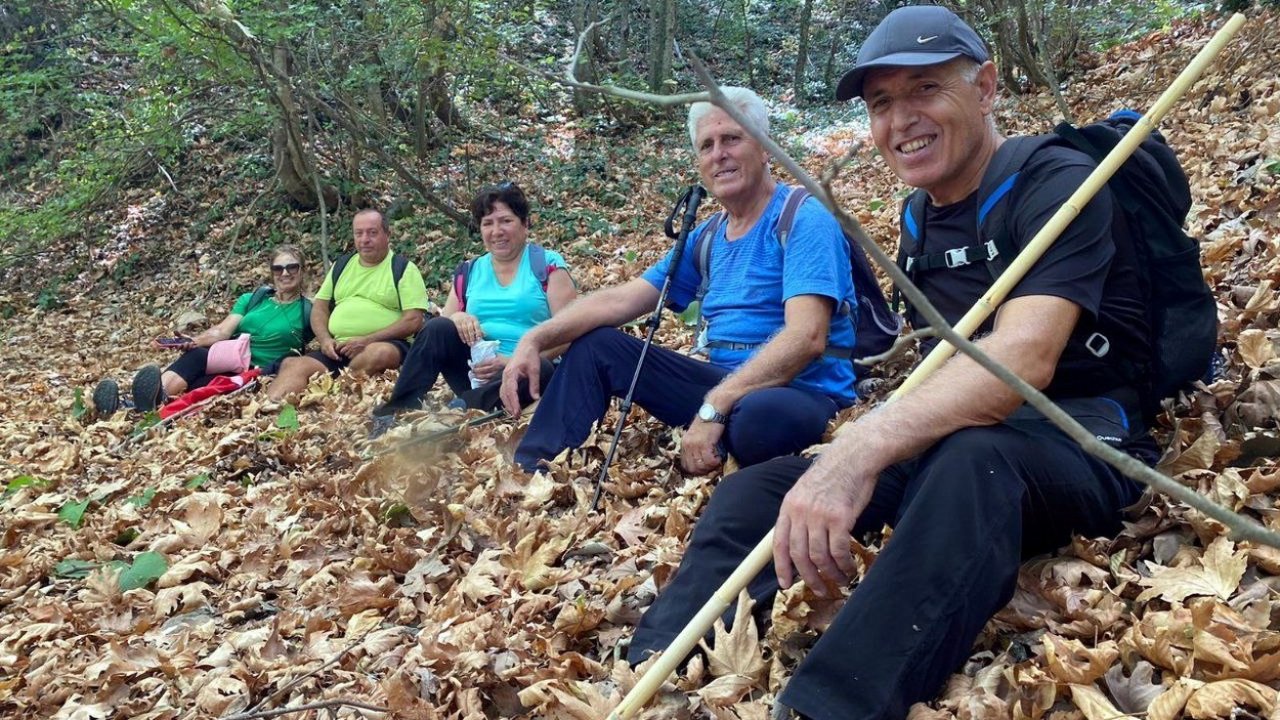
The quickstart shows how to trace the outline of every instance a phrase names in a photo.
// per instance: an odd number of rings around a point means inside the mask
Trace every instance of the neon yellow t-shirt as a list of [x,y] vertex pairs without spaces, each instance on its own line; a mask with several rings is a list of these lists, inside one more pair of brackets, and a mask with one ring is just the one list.
[[331,268],[315,297],[333,303],[327,329],[338,342],[366,335],[386,328],[401,318],[401,308],[427,310],[429,306],[424,282],[421,274],[414,263],[409,262],[399,284],[399,303],[392,273],[392,254],[388,253],[382,262],[372,268],[361,265],[358,256],[350,258],[339,279],[335,294]]

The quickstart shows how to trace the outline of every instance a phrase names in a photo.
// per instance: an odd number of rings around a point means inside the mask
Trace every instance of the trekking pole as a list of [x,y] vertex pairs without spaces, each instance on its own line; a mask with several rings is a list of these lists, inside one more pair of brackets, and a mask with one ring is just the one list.
[[[662,312],[666,303],[671,283],[685,250],[688,235],[695,223],[698,206],[707,193],[701,185],[695,184],[687,189],[673,207],[664,225],[666,236],[676,240],[657,303],[647,322],[648,329],[628,391],[619,407],[620,417],[611,444],[596,481],[591,507],[592,512],[597,509],[609,467],[615,454],[632,405],[633,395],[655,334],[660,324]],[[681,227],[677,230],[672,226],[677,215],[681,215]]]
[[[988,291],[953,328],[967,338],[985,320],[1066,227],[1179,99],[1198,79],[1214,58],[1243,25],[1244,16],[1238,13],[1232,16],[1144,115],[1027,245]],[[770,565],[775,531],[770,530],[684,628],[609,716],[607,720],[625,720],[634,716],[648,701],[753,578]],[[942,364],[955,350],[949,343],[939,344],[890,397],[891,401],[913,388]]]

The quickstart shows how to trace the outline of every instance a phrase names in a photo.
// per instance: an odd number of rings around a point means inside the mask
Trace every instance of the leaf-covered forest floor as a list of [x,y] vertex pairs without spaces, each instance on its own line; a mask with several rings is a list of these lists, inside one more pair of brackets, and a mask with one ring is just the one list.
[[[0,713],[14,718],[153,718],[210,717],[346,698],[415,718],[601,718],[638,677],[618,657],[637,619],[677,566],[688,535],[717,478],[685,477],[678,469],[678,435],[637,414],[627,428],[601,511],[586,508],[616,417],[549,473],[527,478],[507,460],[521,428],[509,421],[464,430],[452,441],[380,456],[363,440],[370,407],[391,388],[389,378],[315,383],[300,404],[296,424],[260,408],[262,395],[243,394],[216,402],[200,414],[130,441],[140,419],[79,417],[75,395],[107,374],[126,380],[134,367],[161,359],[145,343],[194,311],[215,322],[229,305],[228,288],[261,282],[261,258],[219,247],[238,219],[231,214],[196,245],[187,240],[184,216],[159,190],[132,190],[117,212],[101,219],[112,232],[91,251],[102,273],[130,246],[149,243],[166,256],[122,286],[88,273],[65,286],[66,308],[25,311],[5,322],[0,448],[7,477],[0,544]],[[1079,538],[1058,554],[1026,564],[1013,602],[986,627],[970,661],[915,718],[1279,717],[1280,709],[1280,550],[1231,542],[1221,525],[1157,498],[1136,510],[1117,538]],[[1163,421],[1164,471],[1220,503],[1279,528],[1280,383],[1277,212],[1280,202],[1280,45],[1264,16],[1255,18],[1162,126],[1190,171],[1196,203],[1190,221],[1219,300],[1224,366],[1221,379],[1188,395]],[[633,277],[667,248],[657,229],[670,201],[657,169],[688,173],[682,132],[636,138],[638,159],[584,175],[574,196],[557,196],[539,187],[536,164],[511,157],[512,177],[534,187],[541,218],[574,203],[595,208],[612,226],[549,222],[537,239],[571,253],[576,280],[588,289]],[[662,691],[648,717],[766,718],[771,700],[837,606],[798,589],[778,597],[768,629],[744,622]],[[1101,54],[1067,93],[1078,118],[1099,117],[1118,107],[1146,108],[1209,36],[1212,24],[1196,20]],[[835,180],[837,195],[886,245],[893,245],[900,187],[867,148]],[[804,127],[807,168],[817,172],[861,138],[854,131]],[[1049,97],[1004,102],[1000,121],[1010,132],[1044,130],[1053,114]],[[197,150],[212,185],[236,162],[227,150],[211,146]],[[589,129],[530,124],[569,153]],[[668,316],[660,336],[669,347],[688,344],[688,327]],[[58,259],[42,258],[14,283],[33,283]],[[456,423],[462,416],[427,411],[420,429]],[[429,259],[443,234],[409,239]],[[242,238],[264,232],[271,218],[257,218],[242,227]],[[900,379],[909,357],[883,371]]]

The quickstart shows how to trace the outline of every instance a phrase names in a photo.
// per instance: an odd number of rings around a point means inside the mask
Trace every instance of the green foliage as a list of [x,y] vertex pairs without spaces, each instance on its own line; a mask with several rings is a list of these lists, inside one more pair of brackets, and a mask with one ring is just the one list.
[[276,427],[283,430],[293,431],[299,429],[299,422],[296,407],[291,404],[286,403],[281,408],[278,416],[276,420]]
[[83,388],[77,387],[74,392],[74,397],[71,410],[72,417],[76,420],[81,420],[90,412],[85,401]]
[[50,485],[50,481],[30,475],[21,475],[14,478],[7,484],[3,493],[3,499],[6,499],[20,490],[27,487],[32,487],[38,489],[42,489],[46,488]]
[[135,427],[131,433],[131,437],[138,437],[143,435],[149,431],[149,429],[161,423],[162,419],[157,411],[152,410],[145,413],[143,417]]
[[122,591],[127,591],[144,587],[158,579],[168,570],[168,565],[164,556],[158,552],[148,551],[139,554],[129,566],[119,574],[119,584]]
[[138,554],[131,563],[115,560],[104,563],[73,558],[64,559],[54,566],[53,573],[55,577],[74,579],[84,579],[94,572],[102,570],[119,570],[118,582],[121,590],[126,591],[145,587],[161,577],[168,569],[168,563],[163,554],[151,551],[146,551]]
[[156,490],[152,488],[148,488],[141,494],[127,498],[126,502],[137,508],[143,508],[150,504],[156,495]]
[[200,473],[189,479],[184,485],[185,488],[191,490],[196,490],[204,486],[211,478],[210,473]]
[[92,501],[90,498],[82,501],[68,501],[59,509],[57,514],[60,521],[65,523],[74,529],[78,529],[80,526],[87,508]]
[[103,563],[71,558],[59,562],[54,566],[53,573],[55,577],[74,579],[84,579],[92,572],[101,568],[123,569],[129,566],[122,561],[112,561],[108,563]]

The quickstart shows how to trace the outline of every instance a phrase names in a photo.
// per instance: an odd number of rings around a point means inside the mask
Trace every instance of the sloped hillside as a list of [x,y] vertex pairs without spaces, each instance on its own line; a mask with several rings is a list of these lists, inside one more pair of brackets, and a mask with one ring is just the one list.
[[[135,416],[95,419],[82,405],[95,379],[157,360],[144,339],[165,332],[193,307],[208,320],[220,318],[228,285],[256,283],[257,257],[236,257],[216,244],[234,225],[229,220],[145,280],[120,288],[86,278],[62,309],[23,314],[6,322],[0,442],[7,478],[0,545],[0,713],[13,718],[220,718],[318,702],[345,703],[339,717],[377,717],[373,707],[411,718],[600,718],[636,680],[619,655],[634,623],[671,574],[716,478],[685,478],[678,469],[676,434],[638,415],[629,424],[599,512],[587,508],[613,423],[546,474],[524,477],[507,460],[520,426],[510,422],[465,429],[449,440],[388,452],[406,431],[375,447],[363,441],[369,410],[391,388],[388,379],[316,383],[292,416],[260,409],[261,396],[238,394],[168,428],[146,431]],[[970,662],[916,718],[1275,717],[1280,711],[1280,633],[1276,629],[1280,550],[1234,543],[1217,523],[1157,498],[1137,510],[1119,538],[1080,538],[1058,555],[1027,564],[1014,601],[988,626]],[[1277,527],[1280,386],[1277,213],[1280,201],[1280,45],[1267,15],[1255,19],[1163,125],[1190,172],[1197,201],[1192,220],[1220,306],[1224,368],[1220,379],[1186,397],[1160,428],[1171,446],[1161,469],[1214,500]],[[768,630],[739,623],[740,637],[692,663],[655,701],[650,717],[766,718],[771,699],[836,607],[798,589],[777,599]],[[612,225],[551,229],[552,243],[572,252],[576,277],[588,289],[634,276],[667,246],[656,229],[669,202],[654,179],[657,167],[679,167],[681,142],[659,147],[638,139],[639,151],[568,196],[538,195],[546,215],[556,203],[592,207]],[[1072,79],[1067,95],[1078,118],[1099,117],[1120,106],[1146,108],[1207,38],[1214,22],[1187,22],[1098,56],[1087,75]],[[834,182],[838,195],[876,237],[892,245],[900,186],[865,149]],[[1002,123],[1017,132],[1051,125],[1052,100],[1034,97],[1004,103]],[[855,131],[804,130],[815,173],[861,138]],[[146,215],[154,200],[138,197],[123,215],[122,241],[161,230]],[[688,328],[669,316],[660,335],[668,345],[687,344]],[[419,431],[458,423],[461,415],[423,412]],[[540,130],[571,143],[588,131],[561,125]],[[423,238],[418,250],[428,255],[438,238]]]

